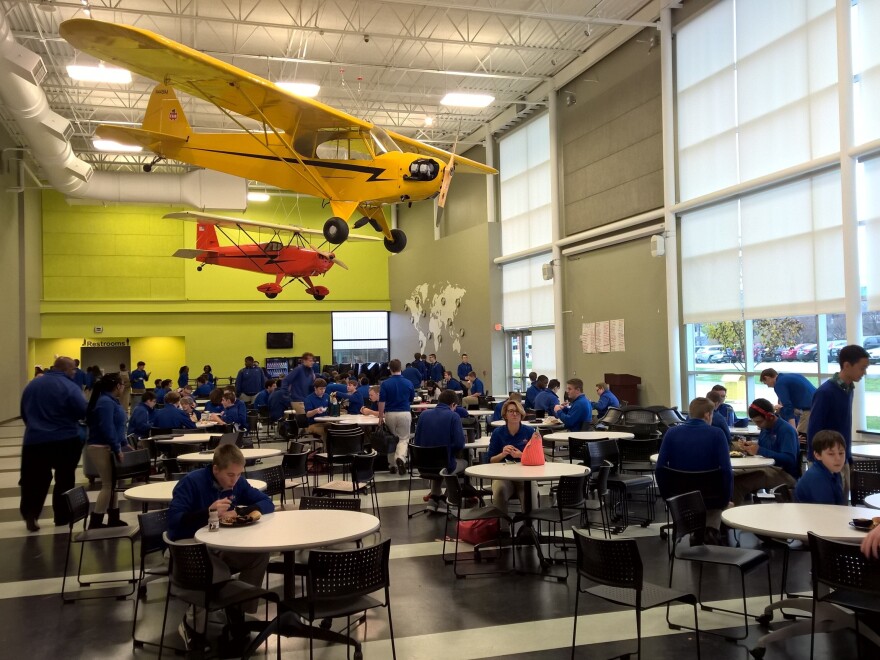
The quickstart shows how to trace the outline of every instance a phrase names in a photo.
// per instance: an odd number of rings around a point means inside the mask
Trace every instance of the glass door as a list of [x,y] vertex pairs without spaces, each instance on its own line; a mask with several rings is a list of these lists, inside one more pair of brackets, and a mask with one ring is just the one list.
[[508,374],[510,374],[509,383],[509,390],[524,393],[530,384],[528,374],[532,369],[533,358],[532,353],[532,341],[531,332],[527,330],[507,331]]

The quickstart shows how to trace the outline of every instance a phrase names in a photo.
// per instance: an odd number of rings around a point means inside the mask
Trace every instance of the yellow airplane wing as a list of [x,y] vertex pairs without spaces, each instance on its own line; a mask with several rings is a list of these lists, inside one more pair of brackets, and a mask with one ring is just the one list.
[[[403,151],[441,158],[446,164],[453,157],[452,153],[426,144],[420,141],[391,131],[386,131]],[[473,160],[455,154],[455,164],[456,172],[476,174],[498,174],[496,169]]]
[[218,106],[261,122],[268,121],[272,126],[289,134],[298,135],[323,129],[372,128],[372,124],[312,99],[301,97],[280,88],[270,81],[144,29],[89,19],[70,19],[60,25],[60,35],[77,49],[155,81],[167,84]]
[[[291,225],[285,225],[218,215],[194,212],[175,212],[164,215],[163,218],[178,219],[203,223],[225,228],[235,229],[240,228],[269,229],[274,231],[298,234],[324,236],[321,230],[305,228]],[[354,234],[350,234],[347,240],[358,241],[382,241],[383,237],[376,237]]]

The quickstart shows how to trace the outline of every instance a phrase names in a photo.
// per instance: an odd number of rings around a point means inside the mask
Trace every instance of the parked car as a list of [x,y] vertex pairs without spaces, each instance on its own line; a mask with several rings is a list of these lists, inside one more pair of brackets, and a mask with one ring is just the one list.
[[711,356],[723,353],[724,349],[721,345],[706,345],[708,346],[703,346],[697,349],[695,353],[695,363],[711,363]]
[[880,347],[868,349],[869,358],[869,362],[871,365],[880,363]]
[[780,353],[782,360],[790,362],[795,360],[798,348],[797,346],[793,346],[786,348],[782,349]]
[[783,347],[779,347],[772,349],[761,344],[757,344],[754,348],[754,360],[756,363],[767,362],[779,362],[783,360],[781,354],[784,349]]
[[847,345],[847,340],[843,339],[836,339],[838,340],[833,340],[828,343],[828,361],[835,363],[838,361],[838,357],[840,349]]
[[818,344],[802,344],[796,354],[796,359],[803,362],[818,361]]
[[863,338],[862,346],[867,350],[875,348],[880,348],[880,335],[870,335]]

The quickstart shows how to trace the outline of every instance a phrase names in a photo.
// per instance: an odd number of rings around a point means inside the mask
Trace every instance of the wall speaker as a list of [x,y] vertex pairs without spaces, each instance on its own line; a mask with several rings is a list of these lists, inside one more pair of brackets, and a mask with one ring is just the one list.
[[661,235],[653,235],[650,242],[651,248],[651,257],[660,257],[665,255],[665,238]]
[[541,268],[542,276],[543,280],[548,281],[553,279],[553,267],[552,263],[544,263]]

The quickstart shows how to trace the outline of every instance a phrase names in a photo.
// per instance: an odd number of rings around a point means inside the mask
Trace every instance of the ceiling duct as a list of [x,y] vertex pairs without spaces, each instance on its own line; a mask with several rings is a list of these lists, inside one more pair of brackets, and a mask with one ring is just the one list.
[[40,57],[14,41],[5,15],[0,12],[0,98],[8,112],[15,120],[32,156],[39,164],[50,186],[71,197],[99,202],[180,204],[202,209],[244,210],[247,206],[247,179],[202,169],[182,175],[170,174],[127,174],[95,171],[92,166],[75,155],[69,141],[74,129],[67,120],[51,110],[40,84],[46,74],[46,69]]

